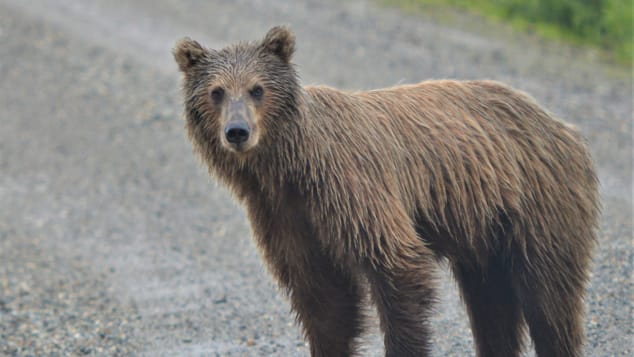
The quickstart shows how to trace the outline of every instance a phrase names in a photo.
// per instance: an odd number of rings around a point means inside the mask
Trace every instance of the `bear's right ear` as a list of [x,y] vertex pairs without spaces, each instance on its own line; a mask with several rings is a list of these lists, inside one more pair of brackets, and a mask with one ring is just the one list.
[[175,60],[179,66],[180,70],[184,72],[188,70],[192,66],[195,64],[205,55],[206,51],[199,43],[189,38],[183,38],[177,42],[172,52]]

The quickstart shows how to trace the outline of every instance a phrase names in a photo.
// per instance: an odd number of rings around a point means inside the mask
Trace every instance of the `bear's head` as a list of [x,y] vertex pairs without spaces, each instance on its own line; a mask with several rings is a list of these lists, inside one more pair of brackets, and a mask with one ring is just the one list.
[[258,147],[275,141],[285,122],[291,120],[296,111],[300,89],[296,72],[290,60],[294,51],[295,37],[286,27],[273,27],[266,35],[262,41],[238,44],[218,50],[209,49],[186,37],[177,43],[172,53],[183,75],[183,83],[187,123],[190,135],[204,151],[220,151],[222,155],[244,156],[256,151]]

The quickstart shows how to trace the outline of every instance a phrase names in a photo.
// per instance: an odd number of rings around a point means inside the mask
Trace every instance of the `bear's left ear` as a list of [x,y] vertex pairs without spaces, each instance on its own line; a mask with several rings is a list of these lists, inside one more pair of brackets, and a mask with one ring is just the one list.
[[289,63],[295,49],[295,36],[287,27],[281,26],[277,26],[270,29],[263,40],[262,45],[265,49],[279,57],[283,62]]
[[189,38],[183,38],[177,42],[172,52],[175,60],[179,66],[180,70],[185,72],[200,60],[204,55],[206,51],[199,43]]

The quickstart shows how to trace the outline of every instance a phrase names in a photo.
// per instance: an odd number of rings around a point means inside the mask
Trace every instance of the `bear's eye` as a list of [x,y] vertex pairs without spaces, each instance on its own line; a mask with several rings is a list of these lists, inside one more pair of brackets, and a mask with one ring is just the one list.
[[211,97],[214,102],[218,103],[223,99],[224,95],[224,89],[220,88],[221,87],[217,87],[213,89],[210,94]]
[[262,87],[258,85],[251,89],[250,94],[253,98],[257,99],[261,99],[263,95],[264,91]]

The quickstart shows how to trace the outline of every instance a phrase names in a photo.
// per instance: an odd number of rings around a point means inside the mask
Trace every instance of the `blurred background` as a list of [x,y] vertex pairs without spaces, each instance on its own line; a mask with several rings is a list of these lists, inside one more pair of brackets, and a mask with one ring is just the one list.
[[[307,350],[285,300],[261,263],[242,209],[235,205],[225,189],[214,184],[186,138],[180,96],[180,79],[170,53],[175,40],[187,35],[214,49],[238,41],[259,40],[272,25],[289,24],[297,35],[296,63],[304,84],[325,84],[351,90],[368,89],[435,78],[496,79],[528,92],[557,116],[579,127],[588,139],[599,170],[604,212],[588,301],[587,356],[631,356],[634,352],[632,193],[632,0],[497,0],[493,1],[425,0],[344,1],[220,0],[208,1],[0,0],[0,356],[88,356],[307,356]],[[470,356],[474,354],[467,319],[452,281],[443,269],[442,299],[433,322],[436,356]],[[381,342],[375,327],[364,341],[363,356],[382,356]]]

